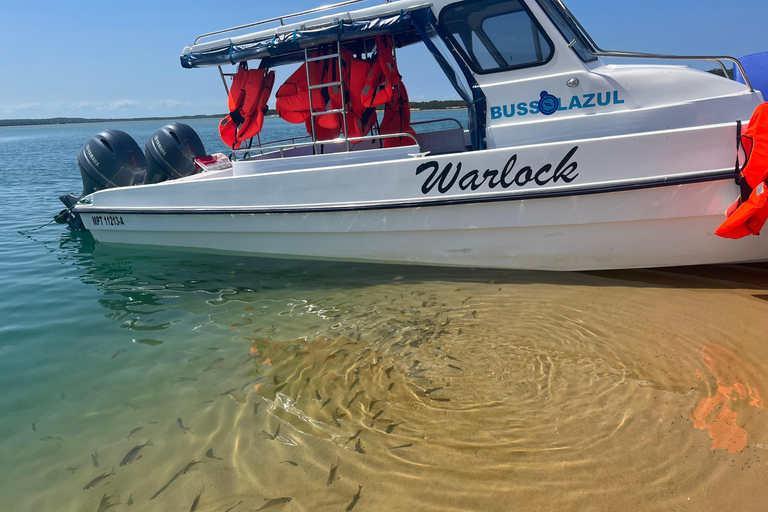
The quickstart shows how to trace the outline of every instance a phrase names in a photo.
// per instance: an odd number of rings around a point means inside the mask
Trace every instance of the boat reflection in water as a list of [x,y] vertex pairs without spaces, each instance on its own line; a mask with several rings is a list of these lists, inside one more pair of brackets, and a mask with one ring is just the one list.
[[[293,510],[402,510],[423,508],[471,510],[539,510],[664,509],[690,504],[697,510],[718,510],[736,495],[743,510],[758,510],[768,497],[765,486],[768,431],[764,407],[768,361],[766,344],[768,271],[767,267],[718,267],[598,273],[548,273],[323,263],[96,247],[88,235],[66,234],[61,236],[61,254],[82,269],[81,277],[110,318],[105,336],[125,340],[123,352],[82,368],[95,392],[58,413],[62,429],[73,437],[56,460],[55,477],[42,487],[35,504],[56,498],[71,508],[98,507],[100,499],[164,508],[199,505],[198,510],[254,509]],[[83,485],[116,467],[103,488],[83,491]],[[151,440],[136,459],[122,467],[118,464],[133,448]],[[91,467],[90,453],[98,452],[100,468]],[[64,470],[77,464],[85,468],[72,476]]]

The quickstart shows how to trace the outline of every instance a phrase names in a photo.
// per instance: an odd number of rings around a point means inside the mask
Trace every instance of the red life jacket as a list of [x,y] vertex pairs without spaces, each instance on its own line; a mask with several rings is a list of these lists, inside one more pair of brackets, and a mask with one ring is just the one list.
[[741,172],[741,176],[752,190],[748,199],[739,198],[726,213],[729,218],[716,230],[715,234],[724,238],[738,239],[751,235],[759,235],[768,218],[768,102],[757,107],[747,129],[741,139],[742,145],[747,156],[746,163]]
[[220,121],[219,132],[222,139],[228,146],[237,149],[243,141],[250,139],[259,133],[263,126],[264,117],[267,111],[267,103],[274,85],[275,75],[274,71],[269,72],[263,69],[250,70],[242,64],[232,82],[228,103],[231,113]]
[[[281,118],[292,123],[307,123],[311,117],[309,107],[309,85],[307,81],[307,63],[299,67],[279,89],[276,94],[276,108]],[[340,81],[339,76],[338,64],[335,58],[309,62],[309,77],[313,86]],[[312,90],[312,111],[319,112],[343,108],[340,86],[329,86]],[[330,114],[315,117],[316,126],[333,130],[341,126],[341,116],[337,114]],[[316,52],[314,56],[327,55],[332,51],[326,48]],[[311,133],[311,126],[307,132]]]
[[[401,82],[393,88],[393,95],[390,101],[386,104],[384,117],[380,127],[380,133],[385,134],[406,133],[416,136],[415,132],[410,125],[410,107],[407,92],[403,82]],[[414,140],[408,137],[382,139],[383,146],[386,148],[415,145]]]
[[361,91],[361,99],[363,104],[367,107],[376,107],[388,103],[392,98],[394,92],[394,88],[401,82],[402,78],[398,71],[395,59],[392,39],[388,36],[376,36],[376,45],[377,59],[371,66],[366,78],[365,83]]

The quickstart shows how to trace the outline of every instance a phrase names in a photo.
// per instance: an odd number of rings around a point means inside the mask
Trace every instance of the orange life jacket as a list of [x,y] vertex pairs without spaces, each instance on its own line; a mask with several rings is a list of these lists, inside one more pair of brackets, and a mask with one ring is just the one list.
[[388,36],[376,36],[376,47],[377,57],[376,61],[372,64],[366,77],[365,83],[361,91],[361,99],[364,106],[370,108],[386,104],[391,100],[394,92],[394,88],[401,82],[402,78],[398,71],[395,59],[392,39]]
[[243,141],[250,139],[259,133],[263,127],[264,117],[267,111],[267,103],[274,85],[275,75],[274,71],[269,72],[263,69],[248,70],[245,66],[241,66],[233,80],[228,101],[230,114],[221,120],[219,127],[219,132],[222,139],[228,146],[237,149]]
[[[312,111],[317,112],[342,108],[342,100],[340,86],[331,86],[313,89],[310,95],[307,79],[307,63],[299,67],[279,89],[276,94],[276,108],[281,118],[292,123],[306,123],[310,120],[309,99],[312,98]],[[309,78],[313,86],[340,81],[337,59],[332,58],[309,62]],[[341,127],[341,116],[337,114],[315,116],[315,125],[332,130]],[[328,55],[332,50],[324,48],[314,54],[314,56]]]
[[[380,127],[380,133],[385,134],[406,133],[416,136],[415,132],[410,125],[410,107],[407,92],[403,82],[401,82],[393,88],[393,95],[390,101],[386,104],[384,117]],[[417,144],[409,137],[401,137],[382,139],[383,146],[387,148],[414,145]]]
[[747,160],[740,174],[742,180],[746,181],[751,191],[748,199],[740,198],[726,213],[727,219],[717,230],[715,234],[724,238],[738,239],[751,235],[759,235],[768,218],[768,102],[757,107],[747,129],[741,138],[741,142],[747,156]]

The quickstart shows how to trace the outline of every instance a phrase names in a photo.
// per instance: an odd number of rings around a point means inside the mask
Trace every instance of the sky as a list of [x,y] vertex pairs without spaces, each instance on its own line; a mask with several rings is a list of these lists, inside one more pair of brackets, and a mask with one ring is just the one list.
[[[183,48],[203,33],[317,7],[323,0],[299,0],[216,3],[206,0],[119,1],[101,2],[33,0],[1,2],[0,11],[0,119],[67,117],[110,118],[215,114],[227,111],[227,98],[216,68],[183,70],[178,59]],[[741,0],[737,3],[709,0],[646,0],[642,2],[607,0],[564,0],[567,5],[603,49],[675,54],[743,56],[768,50],[768,0]],[[413,102],[458,97],[430,55],[420,44],[398,51],[398,63]],[[278,70],[278,85],[294,70],[294,65]],[[384,0],[368,1],[361,6],[378,5]]]

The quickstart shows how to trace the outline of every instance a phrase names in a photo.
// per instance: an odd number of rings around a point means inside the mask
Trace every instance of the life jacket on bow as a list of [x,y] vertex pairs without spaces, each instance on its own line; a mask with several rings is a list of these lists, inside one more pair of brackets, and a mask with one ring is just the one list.
[[250,139],[259,133],[263,127],[264,117],[268,109],[267,105],[275,80],[275,72],[262,69],[249,70],[243,62],[234,78],[230,90],[228,102],[230,113],[220,121],[219,126],[220,137],[228,146],[234,149],[239,148],[242,142]]
[[[393,95],[389,102],[385,105],[385,114],[379,129],[380,134],[384,135],[388,134],[407,133],[415,136],[416,134],[410,125],[410,106],[407,91],[403,83],[401,82],[393,88]],[[383,147],[387,148],[414,145],[417,143],[409,137],[382,138]]]
[[370,67],[369,71],[366,77],[361,93],[362,104],[368,108],[375,107],[386,104],[391,100],[394,93],[394,88],[403,80],[398,71],[395,59],[393,42],[390,36],[376,36],[376,51],[377,57]]
[[768,103],[762,103],[755,111],[745,132],[741,137],[741,144],[747,156],[746,163],[739,173],[737,180],[741,185],[742,195],[729,209],[726,213],[727,219],[717,230],[715,234],[724,238],[736,239],[745,237],[749,235],[758,235],[768,219]]

